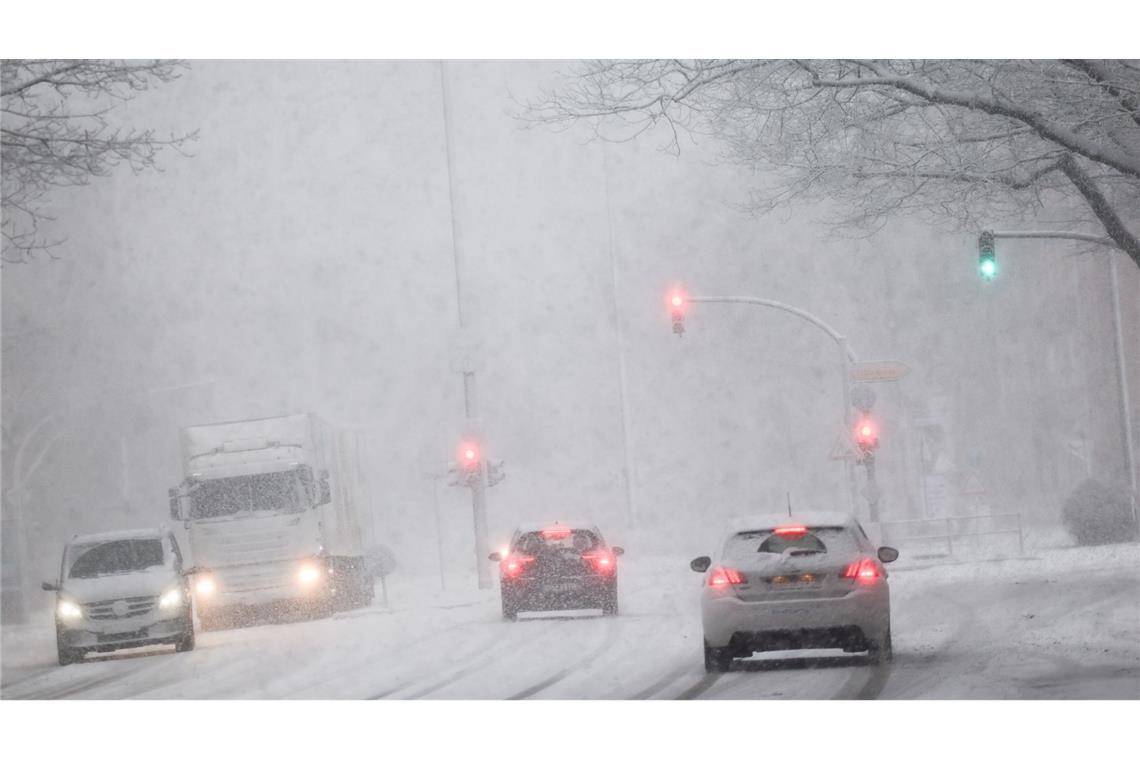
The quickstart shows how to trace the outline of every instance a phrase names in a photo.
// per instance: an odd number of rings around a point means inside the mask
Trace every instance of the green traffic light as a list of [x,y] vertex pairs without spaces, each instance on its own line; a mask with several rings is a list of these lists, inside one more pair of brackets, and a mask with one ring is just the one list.
[[992,280],[995,278],[997,269],[995,259],[986,257],[979,262],[979,271],[982,277],[987,280]]

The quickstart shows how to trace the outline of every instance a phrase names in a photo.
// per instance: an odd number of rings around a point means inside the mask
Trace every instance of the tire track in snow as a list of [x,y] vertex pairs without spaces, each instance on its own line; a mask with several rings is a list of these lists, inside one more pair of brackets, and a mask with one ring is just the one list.
[[[145,664],[124,670],[118,669],[78,681],[74,681],[51,688],[41,692],[35,692],[19,698],[37,700],[49,700],[62,699],[85,692],[116,681],[125,681],[133,674],[145,668]],[[78,663],[70,667],[83,667],[84,663]]]
[[694,684],[677,696],[675,699],[680,700],[691,700],[697,698],[716,685],[723,673],[716,672],[707,674]]
[[[464,629],[483,621],[470,621],[453,625],[395,645],[386,647],[378,652],[365,653],[369,660],[395,655],[408,655],[450,635],[458,634]],[[350,675],[359,675],[363,664],[356,660],[342,667],[338,668],[331,674],[317,680],[308,682],[300,687],[307,691],[336,682]],[[365,697],[363,699],[379,699],[389,694],[413,685],[417,681],[409,680],[383,691],[376,695]],[[482,639],[479,646],[486,644],[488,640]],[[463,641],[470,641],[469,637]]]
[[653,695],[664,690],[668,686],[690,673],[693,668],[691,665],[683,665],[677,667],[647,687],[628,698],[635,700],[644,700],[649,698]]
[[526,699],[533,695],[546,689],[578,670],[587,666],[603,654],[616,641],[618,630],[615,618],[609,616],[606,620],[607,631],[602,642],[583,657],[552,676],[508,697],[509,700],[517,700]]
[[[439,690],[505,657],[506,653],[499,650],[510,649],[513,653],[518,651],[521,642],[509,637],[505,638],[498,636],[497,631],[492,631],[489,636],[482,640],[475,648],[478,655],[477,659],[439,679],[426,688],[421,688],[401,699],[417,699]],[[427,678],[418,677],[407,679],[368,698],[373,700],[386,698],[394,694],[411,688],[423,682]],[[536,636],[529,639],[524,643],[529,646],[550,636],[555,629],[545,629]],[[517,624],[509,624],[517,630]],[[438,675],[438,671],[427,677]]]
[[892,670],[890,663],[876,664],[871,663],[864,668],[856,668],[840,687],[829,699],[834,700],[869,700],[876,699],[885,687]]
[[[418,699],[444,688],[453,683],[489,665],[502,659],[504,650],[516,651],[515,642],[508,640],[499,640],[491,645],[479,658],[458,670],[453,672],[429,686],[418,690],[402,698],[405,699]],[[540,639],[546,637],[540,635]]]

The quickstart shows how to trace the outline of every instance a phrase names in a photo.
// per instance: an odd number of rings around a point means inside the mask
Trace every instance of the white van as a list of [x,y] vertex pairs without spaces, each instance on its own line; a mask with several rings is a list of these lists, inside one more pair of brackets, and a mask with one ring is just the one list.
[[178,544],[170,530],[149,529],[76,536],[64,549],[59,582],[43,582],[42,589],[56,592],[55,619],[59,665],[81,661],[87,652],[105,652],[118,649],[156,644],[173,644],[178,652],[191,651],[195,644],[191,595]]

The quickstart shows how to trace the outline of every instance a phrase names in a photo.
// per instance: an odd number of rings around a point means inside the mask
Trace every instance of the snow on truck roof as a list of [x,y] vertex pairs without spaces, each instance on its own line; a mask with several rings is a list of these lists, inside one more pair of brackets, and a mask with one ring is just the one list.
[[855,520],[853,515],[840,512],[816,512],[802,511],[795,512],[790,516],[785,513],[770,513],[741,518],[732,521],[729,525],[729,533],[736,533],[757,530],[770,530],[781,526],[792,525],[804,525],[808,527],[817,527],[854,526]]
[[140,529],[112,531],[74,536],[68,543],[73,544],[104,543],[119,540],[142,539],[161,539],[167,532],[166,528],[147,528]]

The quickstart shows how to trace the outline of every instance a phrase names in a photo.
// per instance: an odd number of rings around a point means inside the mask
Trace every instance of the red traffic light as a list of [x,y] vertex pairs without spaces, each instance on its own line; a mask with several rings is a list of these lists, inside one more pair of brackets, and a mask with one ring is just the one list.
[[678,335],[684,334],[684,314],[688,303],[688,299],[685,293],[679,288],[674,288],[667,295],[666,301],[671,314],[673,325],[673,332]]
[[674,317],[683,316],[688,300],[686,294],[678,288],[674,288],[667,294],[667,303]]
[[868,416],[861,417],[855,426],[854,435],[855,443],[864,451],[879,447],[879,433],[878,426],[874,419]]
[[468,441],[461,444],[458,453],[459,464],[464,469],[468,471],[474,471],[479,467],[481,460],[481,453],[478,444],[472,441]]

